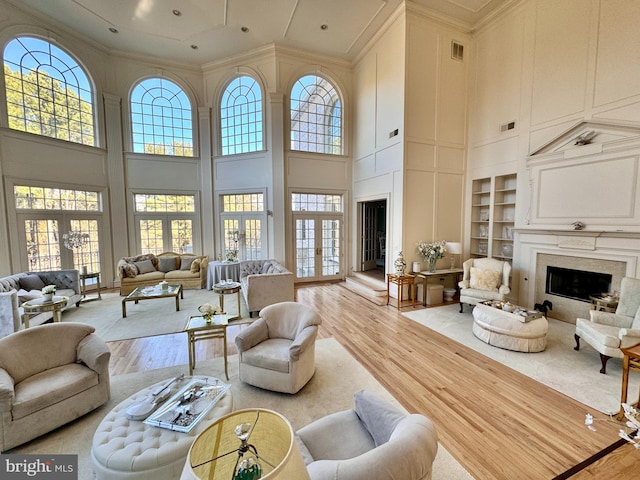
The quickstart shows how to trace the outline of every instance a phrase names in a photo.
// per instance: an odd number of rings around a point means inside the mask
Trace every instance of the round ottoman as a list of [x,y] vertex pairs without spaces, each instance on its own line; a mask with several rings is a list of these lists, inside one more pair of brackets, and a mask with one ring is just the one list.
[[[190,447],[197,435],[218,418],[233,411],[233,398],[229,390],[198,424],[188,434],[146,424],[142,421],[129,420],[126,416],[126,409],[132,404],[145,398],[155,387],[167,383],[165,380],[146,388],[126,399],[111,410],[97,427],[92,443],[91,460],[97,480],[137,479],[142,480],[172,480],[180,477]],[[209,378],[213,384],[215,379],[211,377],[198,376],[194,378]],[[192,377],[185,377],[186,382]]]
[[524,352],[539,352],[545,350],[547,343],[548,320],[542,317],[525,322],[519,320],[516,315],[488,306],[477,304],[474,308],[472,313],[474,320],[472,333],[479,339],[490,345],[509,350]]

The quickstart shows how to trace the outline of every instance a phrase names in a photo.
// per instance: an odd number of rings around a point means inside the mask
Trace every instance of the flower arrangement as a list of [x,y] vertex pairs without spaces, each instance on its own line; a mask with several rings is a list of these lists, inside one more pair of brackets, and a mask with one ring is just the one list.
[[207,323],[210,323],[213,316],[217,314],[221,314],[222,312],[221,308],[217,305],[212,305],[208,303],[198,306],[198,310]]
[[46,285],[46,286],[42,288],[41,292],[43,293],[41,294],[54,294],[56,291],[56,285]]
[[417,249],[420,255],[426,260],[434,259],[436,260],[444,258],[446,251],[445,240],[441,241],[435,241],[430,243],[419,241],[417,245]]

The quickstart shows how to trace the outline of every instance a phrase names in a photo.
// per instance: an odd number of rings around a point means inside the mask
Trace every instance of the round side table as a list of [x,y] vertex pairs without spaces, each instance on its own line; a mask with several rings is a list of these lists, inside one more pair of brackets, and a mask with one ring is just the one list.
[[235,320],[241,318],[241,305],[240,296],[241,284],[237,282],[232,282],[228,283],[218,283],[213,286],[213,291],[219,295],[219,305],[223,312],[225,312],[224,303],[224,296],[234,294],[237,296],[237,306],[238,310],[237,316],[233,317],[228,317],[228,320]]
[[30,317],[42,313],[49,312],[53,312],[53,322],[60,322],[60,313],[67,304],[68,302],[68,297],[62,296],[54,296],[52,300],[46,301],[42,298],[38,299],[30,300],[22,304],[23,312],[24,312],[22,318],[25,328],[29,328],[29,323]]

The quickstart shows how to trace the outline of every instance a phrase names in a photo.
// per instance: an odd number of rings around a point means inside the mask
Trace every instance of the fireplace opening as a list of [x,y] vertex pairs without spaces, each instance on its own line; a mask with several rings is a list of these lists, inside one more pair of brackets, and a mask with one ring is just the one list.
[[546,276],[546,282],[545,293],[550,294],[586,302],[590,301],[589,295],[610,292],[612,280],[612,275],[610,274],[585,271],[563,268],[548,266]]

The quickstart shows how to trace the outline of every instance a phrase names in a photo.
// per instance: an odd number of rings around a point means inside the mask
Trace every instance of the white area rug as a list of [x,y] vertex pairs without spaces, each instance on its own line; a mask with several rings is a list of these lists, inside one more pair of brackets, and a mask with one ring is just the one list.
[[[606,375],[600,374],[601,363],[599,353],[582,340],[580,351],[575,351],[575,325],[549,318],[548,345],[545,351],[537,353],[527,353],[510,351],[488,345],[475,337],[472,332],[473,319],[469,306],[465,306],[465,313],[459,314],[459,304],[402,313],[406,317],[442,334],[554,389],[592,408],[605,413],[617,413],[619,408],[622,372],[622,360],[613,358],[608,361]],[[629,383],[629,401],[635,402],[639,391],[640,377],[631,373]]]
[[[122,317],[122,297],[117,293],[110,293],[102,294],[102,300],[83,303],[78,307],[72,306],[63,312],[61,318],[63,322],[78,322],[91,325],[96,328],[96,333],[107,342],[182,332],[190,315],[198,315],[197,307],[205,303],[218,304],[218,295],[212,291],[201,289],[195,290],[184,290],[184,299],[180,299],[180,311],[175,311],[175,298],[164,298],[140,301],[137,305],[133,302],[127,302],[126,306],[127,318]],[[225,309],[231,317],[237,315],[237,300],[235,295],[226,295],[224,302]],[[241,292],[241,315],[244,319],[249,317]]]
[[[235,409],[259,407],[275,410],[283,414],[296,430],[316,419],[337,411],[353,408],[353,394],[360,389],[366,389],[387,400],[404,410],[383,386],[334,339],[323,339],[317,341],[316,354],[316,373],[310,382],[296,395],[275,393],[249,386],[238,381],[238,361],[236,355],[229,357],[229,376]],[[93,435],[99,423],[112,408],[132,394],[146,386],[183,373],[188,374],[187,364],[155,370],[111,377],[112,397],[107,404],[71,423],[6,453],[37,454],[79,454],[79,480],[86,480],[94,478],[90,460],[90,452]],[[472,478],[456,460],[440,445],[433,469],[433,478],[440,480],[463,480]],[[224,380],[224,366],[222,357],[211,360],[198,362],[194,374],[214,376]]]

